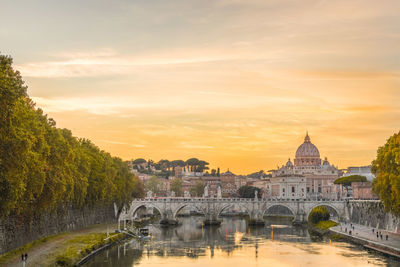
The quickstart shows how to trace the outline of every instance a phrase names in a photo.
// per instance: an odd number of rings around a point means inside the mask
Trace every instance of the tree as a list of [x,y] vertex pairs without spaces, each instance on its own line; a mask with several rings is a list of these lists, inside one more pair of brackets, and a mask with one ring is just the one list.
[[159,166],[162,171],[168,171],[170,167],[170,161],[165,159],[161,160],[158,163]]
[[0,216],[16,215],[27,223],[35,216],[39,216],[43,212],[49,213],[58,211],[70,206],[77,208],[116,203],[120,208],[124,205],[129,203],[132,198],[135,185],[133,176],[129,171],[128,165],[120,159],[112,156],[101,150],[88,140],[75,138],[68,129],[61,129],[56,127],[56,122],[43,113],[28,96],[26,92],[26,87],[18,71],[14,71],[12,67],[12,58],[0,54]]
[[155,194],[159,194],[160,192],[160,183],[157,177],[155,176],[151,176],[147,181],[145,187],[146,191],[151,191]]
[[317,224],[321,221],[328,221],[330,218],[330,214],[327,208],[323,206],[318,206],[311,211],[308,219],[311,223],[316,224]]
[[372,163],[372,171],[376,176],[372,183],[374,192],[379,196],[384,205],[386,211],[394,214],[398,216],[400,215],[400,132],[390,137],[387,141],[386,144],[378,149],[376,159]]
[[133,184],[132,197],[135,198],[144,198],[146,194],[145,195],[145,191],[143,183],[137,176],[134,176],[133,180]]
[[177,166],[181,167],[185,167],[186,164],[185,161],[181,160],[174,160],[172,161],[171,162],[171,166],[173,167],[177,167]]
[[259,179],[263,178],[265,173],[263,172],[265,171],[261,170],[260,171],[253,173],[252,173],[248,175],[246,175],[250,178],[254,178]]
[[258,197],[259,195],[260,197],[261,189],[253,186],[245,185],[243,186],[241,186],[238,191],[240,197],[243,198],[254,198],[255,196],[255,192],[257,189],[258,193]]
[[352,186],[351,185],[351,183],[354,182],[366,182],[367,180],[365,176],[355,175],[349,175],[351,176],[346,176],[339,178],[334,181],[334,184],[341,184],[346,187]]
[[196,158],[191,158],[186,161],[186,166],[187,164],[190,168],[190,170],[191,172],[195,172],[197,167],[199,163],[199,160]]
[[205,183],[204,182],[199,180],[200,181],[196,181],[194,187],[193,186],[190,190],[191,197],[192,196],[200,197],[203,196],[204,192]]
[[205,161],[201,160],[198,163],[198,165],[196,171],[199,172],[204,172],[204,170],[208,170],[210,168],[206,165],[209,165],[209,163]]
[[148,162],[146,160],[142,158],[139,158],[134,160],[133,159],[132,164],[137,165],[142,164]]
[[183,194],[182,180],[179,178],[175,178],[171,180],[170,190],[175,192],[175,196],[182,196]]

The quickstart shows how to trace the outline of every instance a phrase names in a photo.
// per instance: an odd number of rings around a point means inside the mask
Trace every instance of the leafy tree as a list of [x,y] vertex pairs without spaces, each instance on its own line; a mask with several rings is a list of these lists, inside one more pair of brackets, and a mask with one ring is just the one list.
[[311,211],[308,219],[311,223],[316,224],[317,224],[321,221],[326,221],[330,219],[330,214],[327,208],[323,206],[318,206]]
[[210,168],[206,165],[209,165],[209,163],[205,161],[201,160],[198,163],[196,170],[198,172],[204,172],[204,171],[209,169]]
[[259,179],[263,178],[265,173],[263,172],[265,171],[261,170],[260,171],[253,173],[252,173],[248,175],[246,175],[250,178],[254,178]]
[[185,167],[186,164],[185,161],[181,160],[174,160],[172,161],[171,162],[171,166],[173,167],[177,167],[177,166],[181,167]]
[[142,158],[139,158],[134,160],[133,159],[132,164],[139,165],[137,164],[142,164],[148,162],[146,160]]
[[196,158],[191,158],[186,161],[186,166],[187,164],[190,168],[190,170],[191,172],[195,172],[197,167],[199,163],[199,160]]
[[260,197],[261,189],[253,186],[245,185],[243,186],[241,186],[238,191],[240,197],[243,198],[254,198],[255,196],[255,192],[257,189],[258,193],[258,197],[259,195]]
[[182,196],[183,194],[182,180],[179,178],[175,178],[173,179],[172,179],[170,187],[171,192],[172,191],[174,191],[176,196]]
[[374,192],[379,196],[384,205],[386,211],[394,214],[400,217],[400,132],[390,137],[387,141],[386,144],[378,149],[376,159],[372,163],[372,171],[376,176],[372,183]]
[[204,193],[204,191],[205,183],[203,181],[199,180],[200,181],[196,181],[194,187],[191,188],[190,191],[191,196],[201,197]]
[[12,58],[0,54],[0,216],[17,215],[28,223],[33,217],[42,213],[56,212],[66,207],[79,207],[115,203],[120,207],[130,202],[136,190],[137,194],[143,194],[125,162],[99,149],[87,139],[76,139],[69,130],[57,128],[54,120],[50,118],[29,99],[24,83],[18,71],[14,71],[12,67]]
[[143,183],[139,178],[135,176],[133,179],[133,186],[132,197],[135,198],[144,198],[146,194],[145,195],[145,191]]
[[352,186],[351,185],[351,183],[354,182],[366,182],[367,180],[365,176],[355,175],[349,175],[351,176],[346,176],[339,178],[334,181],[334,184],[341,184],[346,187]]
[[151,191],[156,194],[159,194],[160,192],[160,182],[157,177],[158,176],[151,176],[147,181],[145,187],[146,191]]

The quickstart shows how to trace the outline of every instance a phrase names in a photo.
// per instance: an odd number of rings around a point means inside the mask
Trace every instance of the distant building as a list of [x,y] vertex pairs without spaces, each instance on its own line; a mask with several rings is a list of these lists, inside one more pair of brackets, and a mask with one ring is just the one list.
[[183,176],[183,168],[181,166],[177,166],[174,168],[175,176],[175,177],[180,178]]
[[204,185],[208,185],[208,193],[209,197],[213,198],[214,196],[216,199],[218,191],[218,186],[222,185],[221,184],[221,180],[220,177],[214,176],[205,176],[200,179],[206,184]]
[[243,186],[247,184],[247,177],[242,175],[238,175],[240,176],[235,176],[235,185],[238,190],[241,186]]
[[276,170],[272,170],[272,178],[288,175],[304,176],[306,180],[306,189],[307,197],[312,198],[323,198],[323,188],[325,188],[332,185],[335,180],[341,176],[342,172],[325,158],[323,162],[321,160],[319,151],[315,145],[311,143],[310,137],[307,132],[304,141],[304,143],[299,146],[295,155],[294,163],[289,159],[286,164]]
[[354,199],[378,199],[378,196],[373,193],[372,190],[372,183],[370,182],[352,182],[351,184],[353,196]]
[[346,172],[343,176],[357,175],[364,176],[367,178],[367,181],[372,181],[375,177],[375,176],[371,171],[371,165],[367,166],[353,167],[348,167],[347,171]]
[[229,171],[229,168],[228,171],[224,173],[221,174],[220,177],[221,184],[222,194],[223,197],[230,197],[237,196],[237,191],[238,189],[235,183],[235,181],[236,175]]
[[291,199],[306,199],[306,178],[301,175],[287,174],[285,175],[277,176],[270,178],[266,180],[265,193],[265,198]]
[[170,192],[170,181],[169,179],[161,178],[159,176],[158,180],[159,184],[159,194],[158,192],[157,196],[161,196],[164,197],[169,196]]

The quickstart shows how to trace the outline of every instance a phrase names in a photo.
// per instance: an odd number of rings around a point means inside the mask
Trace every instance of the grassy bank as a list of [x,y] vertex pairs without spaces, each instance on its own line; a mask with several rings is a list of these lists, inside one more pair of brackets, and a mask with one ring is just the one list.
[[[56,256],[55,261],[56,266],[72,266],[76,264],[80,260],[84,257],[89,254],[93,251],[103,246],[117,241],[123,238],[125,234],[112,234],[108,237],[103,233],[94,233],[81,236],[71,239],[67,242],[65,251]],[[55,262],[49,262],[49,265],[51,265]]]
[[316,224],[310,223],[310,221],[308,227],[310,235],[314,237],[314,238],[321,239],[325,237],[327,237],[331,238],[329,228],[330,228],[339,224],[335,222],[330,220],[325,220],[327,221],[321,221]]
[[28,253],[28,266],[67,266],[72,265],[79,261],[82,258],[103,245],[122,239],[124,235],[115,233],[110,234],[110,238],[107,238],[107,230],[111,232],[118,226],[115,224],[98,224],[86,228],[70,232],[67,232],[43,238],[30,243],[24,246],[4,254],[0,255],[0,266],[18,266],[21,262],[21,253]]
[[326,220],[328,221],[321,221],[319,222],[315,225],[314,226],[319,229],[322,230],[328,230],[330,228],[338,225],[338,223],[330,220]]

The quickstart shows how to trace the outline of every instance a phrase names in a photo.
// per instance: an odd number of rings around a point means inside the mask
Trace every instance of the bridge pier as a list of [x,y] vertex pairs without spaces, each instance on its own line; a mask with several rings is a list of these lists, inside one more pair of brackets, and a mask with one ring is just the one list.
[[161,220],[159,222],[160,224],[165,225],[176,225],[178,224],[178,220],[174,217],[172,212],[171,210],[167,210],[161,214]]
[[203,222],[204,225],[220,225],[222,222],[223,221],[219,219],[220,207],[214,203],[207,202],[204,212],[205,216],[205,218]]
[[293,220],[293,225],[299,225],[306,224],[308,221],[306,217],[305,213],[296,213]]
[[264,226],[265,224],[264,217],[263,219],[263,214],[259,212],[253,212],[249,214],[250,218],[248,224],[252,226]]
[[203,222],[204,225],[220,225],[222,223],[222,219],[221,221],[215,214],[207,214],[206,213],[205,218]]

